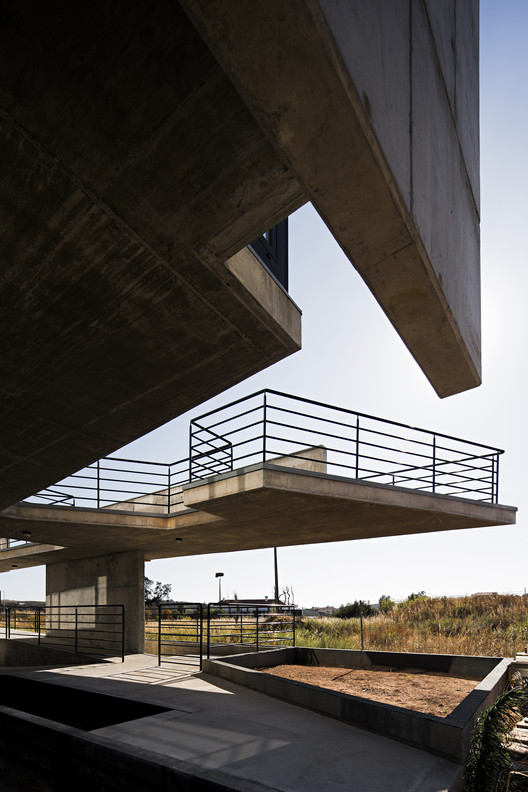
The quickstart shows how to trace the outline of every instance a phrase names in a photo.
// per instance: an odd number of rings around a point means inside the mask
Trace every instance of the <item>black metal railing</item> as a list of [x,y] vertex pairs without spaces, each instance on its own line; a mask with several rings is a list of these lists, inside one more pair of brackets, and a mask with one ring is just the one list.
[[271,390],[263,390],[191,420],[189,453],[191,478],[195,480],[257,463],[265,463],[298,468],[373,483],[407,488],[456,497],[468,498],[494,503],[498,501],[499,458],[502,450],[443,434]]
[[242,651],[249,652],[283,646],[295,646],[296,634],[296,625],[300,612],[290,605],[257,604],[238,601],[234,603],[210,603],[166,602],[146,608],[145,627],[146,651],[158,655],[158,664],[170,662],[183,662],[186,666],[194,662],[201,671],[203,656],[225,655]]
[[250,248],[264,266],[269,270],[279,283],[283,286],[286,291],[288,290],[288,220],[286,219],[273,227],[249,245]]
[[36,543],[26,540],[7,538],[0,538],[0,552],[12,550],[31,545]]
[[257,605],[238,601],[227,606],[223,603],[208,603],[207,608],[206,651],[207,657],[220,653],[229,653],[230,649],[241,647],[246,651],[256,651],[283,646],[295,646],[297,610],[293,606],[283,605]]
[[[25,502],[65,508],[78,507],[145,513],[173,513],[183,501],[183,487],[187,484],[230,472],[258,463],[300,468],[310,472],[337,476],[360,481],[494,503],[498,502],[499,460],[502,450],[454,437],[272,390],[263,390],[190,420],[189,433],[189,456],[169,464],[109,456],[60,481],[56,486],[28,498]],[[50,497],[50,491],[59,495],[54,502]]]
[[67,650],[99,657],[118,656],[124,661],[125,623],[125,610],[123,605],[47,605],[21,608],[6,606],[4,616],[4,632],[5,638],[35,637],[37,643],[48,647]]

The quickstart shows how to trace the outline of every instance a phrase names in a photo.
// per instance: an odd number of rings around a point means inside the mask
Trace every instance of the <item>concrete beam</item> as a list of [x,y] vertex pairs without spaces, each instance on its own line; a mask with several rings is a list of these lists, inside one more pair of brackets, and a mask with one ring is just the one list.
[[260,124],[306,192],[350,260],[354,264],[439,395],[443,397],[480,385],[480,299],[478,183],[478,9],[476,0],[464,4],[394,3],[390,0],[297,0],[247,4],[234,0],[183,0],[185,8]]
[[0,202],[3,274],[0,290],[2,339],[0,399],[4,427],[0,452],[0,507],[10,504],[110,452],[300,348],[300,313],[258,262],[240,249],[306,201],[305,195],[178,4],[162,3],[135,8],[124,2],[62,8],[33,1],[10,6],[0,29],[0,144],[4,153]]
[[[0,572],[9,569],[14,557],[19,567],[128,550],[140,550],[148,559],[347,540],[428,532],[515,524],[515,507],[491,504],[331,476],[324,473],[267,464],[183,486],[183,501],[172,516],[159,516],[146,513],[33,506],[27,505],[11,507],[0,514],[0,533],[17,539],[30,529],[33,540],[61,545],[65,548],[52,551],[43,546],[39,562],[38,549],[29,555],[23,549],[6,562],[0,553]],[[325,464],[314,455],[314,460],[305,464],[320,470]]]

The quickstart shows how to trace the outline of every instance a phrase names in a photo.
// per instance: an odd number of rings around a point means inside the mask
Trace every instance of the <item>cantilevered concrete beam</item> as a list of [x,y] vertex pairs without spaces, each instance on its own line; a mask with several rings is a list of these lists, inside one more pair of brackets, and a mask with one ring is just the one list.
[[514,507],[485,503],[347,479],[316,472],[265,464],[210,479],[206,482],[183,486],[183,501],[170,516],[125,512],[25,505],[11,507],[0,514],[0,534],[20,539],[30,531],[32,540],[64,546],[56,550],[43,545],[40,560],[38,547],[10,551],[8,558],[0,553],[0,571],[10,570],[12,562],[22,567],[129,550],[140,550],[150,559],[355,539],[514,524],[516,511]]
[[183,0],[184,6],[239,91],[243,99],[311,199],[346,254],[354,264],[439,395],[443,397],[480,385],[479,151],[478,142],[478,2],[438,3],[421,0],[395,4],[392,0],[273,0],[245,4],[235,0]]

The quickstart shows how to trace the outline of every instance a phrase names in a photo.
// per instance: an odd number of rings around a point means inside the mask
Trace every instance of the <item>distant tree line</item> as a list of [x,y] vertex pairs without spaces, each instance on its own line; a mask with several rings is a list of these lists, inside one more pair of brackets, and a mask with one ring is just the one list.
[[425,591],[412,592],[403,602],[397,604],[389,595],[382,595],[379,600],[377,607],[361,600],[356,600],[352,603],[348,603],[340,606],[333,615],[338,618],[344,619],[357,618],[362,614],[365,618],[380,613],[387,613],[396,607],[405,607],[407,603],[422,599],[428,598]]

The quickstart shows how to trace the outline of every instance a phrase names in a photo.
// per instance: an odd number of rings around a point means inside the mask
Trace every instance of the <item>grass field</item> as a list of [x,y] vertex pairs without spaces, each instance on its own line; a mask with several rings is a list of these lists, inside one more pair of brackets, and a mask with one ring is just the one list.
[[[525,648],[528,641],[528,596],[490,594],[456,598],[421,598],[396,605],[387,613],[380,613],[363,619],[364,649],[511,657]],[[297,630],[297,646],[361,649],[360,618],[345,619],[331,618],[311,619],[303,620]]]

